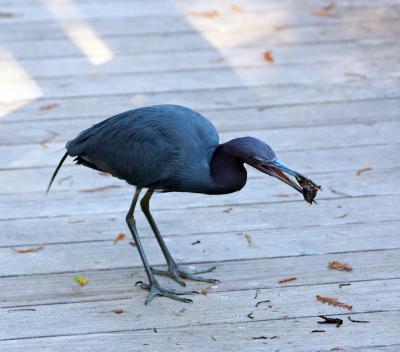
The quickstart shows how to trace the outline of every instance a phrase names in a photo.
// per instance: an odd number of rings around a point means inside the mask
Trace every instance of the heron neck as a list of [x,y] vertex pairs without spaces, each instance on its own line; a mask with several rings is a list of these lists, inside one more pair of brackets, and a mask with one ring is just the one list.
[[243,161],[229,154],[223,144],[218,146],[214,152],[211,163],[211,176],[213,180],[213,193],[220,194],[230,193],[235,192],[243,188],[247,180],[247,173]]

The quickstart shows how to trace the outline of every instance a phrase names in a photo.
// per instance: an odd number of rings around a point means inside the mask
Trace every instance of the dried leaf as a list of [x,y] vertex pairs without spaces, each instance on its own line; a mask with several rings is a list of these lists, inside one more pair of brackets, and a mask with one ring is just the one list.
[[339,301],[335,298],[326,297],[318,295],[316,295],[316,299],[321,302],[323,303],[327,303],[335,306],[344,308],[348,310],[352,310],[352,306],[341,302]]
[[244,12],[244,8],[238,5],[231,5],[230,8],[231,11],[235,12],[240,13]]
[[370,171],[374,168],[371,167],[367,167],[357,170],[356,175],[357,176],[359,176],[365,172]]
[[209,10],[211,11],[197,12],[190,12],[189,15],[194,16],[204,17],[209,18],[214,18],[219,16],[220,15],[219,11],[215,10]]
[[124,313],[124,310],[120,309],[115,309],[117,310],[112,310],[112,312],[119,315],[120,314]]
[[283,284],[289,282],[297,280],[297,278],[295,277],[290,277],[283,279],[277,282],[280,284]]
[[229,213],[234,209],[231,207],[229,208],[227,208],[222,211],[225,213]]
[[59,104],[57,103],[48,103],[46,104],[45,104],[40,107],[40,111],[48,111],[53,109],[59,107]]
[[113,244],[117,244],[117,243],[125,238],[126,234],[124,233],[119,233],[113,241]]
[[41,246],[36,246],[34,247],[33,247],[25,249],[20,249],[12,248],[15,252],[21,254],[37,252],[43,249],[45,247]]
[[110,189],[117,188],[121,188],[121,186],[117,185],[107,185],[109,186],[104,186],[96,188],[90,189],[88,189],[80,190],[80,192],[88,193],[95,192],[104,191]]
[[332,9],[333,11],[336,5],[332,0],[332,2],[324,6],[319,10],[312,13],[313,16],[318,16],[333,17],[332,13]]
[[88,284],[89,282],[90,281],[81,275],[77,275],[76,277],[75,275],[75,280],[79,285],[83,287],[84,286]]
[[263,55],[264,60],[270,63],[274,62],[274,60],[273,56],[272,51],[268,50],[264,52]]

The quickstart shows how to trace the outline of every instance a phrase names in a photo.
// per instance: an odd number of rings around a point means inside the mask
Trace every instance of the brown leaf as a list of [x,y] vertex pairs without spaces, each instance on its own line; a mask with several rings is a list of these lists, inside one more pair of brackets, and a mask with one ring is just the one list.
[[114,188],[121,188],[121,186],[117,185],[107,185],[109,186],[104,186],[96,188],[90,189],[79,190],[81,191],[79,192],[83,192],[87,193],[103,191]]
[[235,12],[240,13],[244,12],[244,8],[238,5],[231,5],[230,8],[231,11]]
[[332,17],[332,10],[334,10],[335,6],[335,1],[334,3],[333,1],[328,4],[324,6],[319,10],[312,13],[313,16],[319,16]]
[[112,310],[112,312],[119,315],[120,314],[124,313],[124,310],[120,309],[114,309],[116,310]]
[[344,308],[348,310],[352,310],[352,306],[341,302],[339,301],[335,298],[326,297],[318,295],[316,295],[316,299],[321,302],[323,303],[327,303],[335,306]]
[[357,176],[359,176],[365,172],[369,171],[373,169],[372,167],[367,167],[357,170],[356,175]]
[[229,208],[227,208],[222,211],[225,213],[229,213],[234,209],[231,207]]
[[113,244],[117,244],[120,241],[124,239],[126,235],[123,233],[119,233],[113,241]]
[[205,17],[210,18],[214,18],[219,16],[220,15],[219,11],[215,10],[209,10],[211,11],[197,12],[190,12],[189,15],[194,16]]
[[272,51],[268,50],[264,52],[263,55],[264,60],[270,63],[274,62],[274,60],[273,56]]
[[289,282],[297,280],[297,278],[295,277],[290,277],[283,279],[277,282],[280,284],[283,284]]
[[339,261],[332,261],[334,262],[329,262],[328,267],[328,268],[332,270],[336,270],[350,272],[353,270],[347,263],[337,262]]
[[25,249],[20,249],[12,248],[15,252],[20,254],[31,253],[40,251],[45,247],[41,246],[36,246],[34,247],[33,247]]
[[59,107],[59,104],[57,103],[48,103],[46,104],[45,104],[40,107],[40,111],[48,111],[53,109]]

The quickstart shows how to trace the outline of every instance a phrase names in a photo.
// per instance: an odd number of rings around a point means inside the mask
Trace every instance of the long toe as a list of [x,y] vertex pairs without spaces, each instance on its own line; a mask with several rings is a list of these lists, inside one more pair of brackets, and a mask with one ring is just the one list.
[[181,279],[178,271],[177,268],[173,268],[173,270],[163,270],[152,267],[151,266],[151,270],[153,274],[158,275],[164,276],[168,277],[172,279],[182,286],[186,286],[186,283]]
[[192,303],[194,302],[190,299],[179,296],[184,295],[191,295],[198,292],[194,291],[179,291],[174,289],[161,287],[158,282],[156,282],[150,285],[140,281],[135,284],[135,286],[139,284],[142,289],[150,290],[150,292],[144,304],[147,305],[157,296],[162,296],[179,301],[186,303]]
[[210,283],[216,283],[220,282],[219,280],[210,278],[206,278],[189,274],[185,272],[180,272],[180,276],[186,279],[189,279],[194,281],[198,281]]
[[184,269],[179,269],[180,272],[183,273],[190,275],[194,275],[198,274],[207,273],[211,272],[216,269],[216,266],[213,266],[213,267],[202,269],[190,269],[192,268]]

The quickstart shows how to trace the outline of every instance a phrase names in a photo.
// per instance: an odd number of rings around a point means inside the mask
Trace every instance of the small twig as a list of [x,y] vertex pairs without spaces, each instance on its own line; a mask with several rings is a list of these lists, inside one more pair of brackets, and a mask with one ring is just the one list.
[[348,320],[355,323],[370,323],[370,321],[356,320],[352,319],[349,315],[348,317]]
[[260,304],[265,303],[269,303],[272,301],[270,300],[262,300],[264,301],[260,301],[256,303],[255,307],[258,307]]

